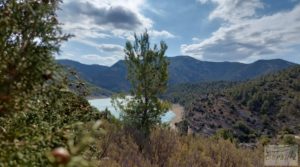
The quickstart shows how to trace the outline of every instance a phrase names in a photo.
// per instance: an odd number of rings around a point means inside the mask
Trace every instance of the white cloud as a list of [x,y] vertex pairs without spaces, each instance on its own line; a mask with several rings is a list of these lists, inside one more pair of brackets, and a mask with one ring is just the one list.
[[[104,44],[108,41],[110,42],[114,40],[133,40],[134,33],[140,34],[147,29],[152,37],[157,39],[166,38],[173,38],[176,36],[165,30],[157,31],[159,30],[154,29],[154,22],[143,14],[142,10],[147,10],[157,14],[162,14],[162,12],[154,10],[146,0],[95,0],[91,1],[87,0],[65,0],[62,6],[62,11],[58,12],[60,22],[64,24],[62,27],[64,31],[75,35],[75,37],[70,39],[70,41],[76,41],[84,45],[75,49],[81,49],[81,51],[74,53],[70,53],[72,49],[72,44],[65,44],[63,50],[65,50],[64,54],[74,55],[68,58],[75,60],[90,64],[90,63],[94,64],[96,62],[100,64],[110,65],[123,58],[123,46],[112,44]],[[92,47],[100,52],[91,51],[91,54],[86,55],[87,51],[85,45]],[[86,56],[80,55],[82,52]]]
[[109,33],[103,32],[100,30],[94,29],[91,27],[83,27],[81,28],[80,26],[76,27],[72,28],[74,27],[67,27],[67,26],[65,27],[70,33],[75,35],[76,36],[72,38],[82,39],[87,38],[98,39],[102,39],[109,38],[112,36]]
[[95,42],[93,42],[85,40],[80,40],[76,42],[80,42],[86,45],[94,47],[98,50],[99,50],[99,53],[90,53],[82,55],[78,55],[77,51],[76,50],[68,52],[63,53],[61,56],[57,56],[56,58],[61,59],[71,59],[86,64],[96,64],[109,66],[124,58],[123,46],[114,44],[98,44]]
[[[69,32],[74,29],[78,29],[86,33],[90,33],[91,28],[99,33],[108,32],[112,30],[121,30],[125,32],[132,31],[136,31],[140,29],[151,28],[153,23],[152,20],[142,15],[139,11],[139,7],[141,0],[134,3],[131,1],[126,4],[124,0],[120,1],[114,1],[96,0],[92,1],[82,0],[77,1],[70,1],[65,3],[62,7],[62,11],[59,15],[61,20],[64,24],[64,29]],[[84,34],[77,34],[80,35],[86,35]],[[113,35],[118,35],[117,33]]]
[[63,54],[65,55],[56,56],[57,59],[69,59],[80,62],[84,64],[90,64],[88,65],[95,64],[107,66],[110,66],[114,64],[120,60],[122,56],[122,55],[117,54],[113,54],[109,56],[106,56],[94,54],[89,54],[78,56],[74,54],[68,53]]
[[98,64],[108,66],[110,66],[120,60],[120,56],[118,55],[106,56],[102,56],[94,54],[89,54],[91,55],[84,55],[77,61],[79,61],[86,64]]
[[197,37],[193,37],[192,40],[192,41],[196,42],[200,42],[201,40],[201,39]]
[[217,5],[217,7],[213,10],[209,16],[209,19],[214,19],[219,18],[229,22],[237,22],[243,19],[255,16],[255,11],[260,8],[262,8],[265,6],[258,0],[198,0],[202,3],[206,3],[211,2]]
[[98,47],[99,50],[103,52],[114,52],[121,53],[119,52],[123,53],[123,51],[124,47],[120,45],[110,44],[100,44]]
[[153,21],[142,13],[142,9],[148,10],[152,9],[146,0],[95,0],[91,1],[85,0],[67,0],[62,7],[62,10],[59,14],[60,21],[64,23],[63,28],[66,31],[75,34],[80,38],[101,38],[111,36],[127,39],[132,36],[134,32],[140,33],[147,29],[154,32],[157,37],[166,38],[171,38],[175,36],[169,32],[165,30],[159,31],[153,29]]
[[[255,9],[260,7],[260,5],[253,5],[251,11],[249,8],[244,14],[238,15],[238,11],[248,5],[237,6],[237,11],[230,7],[218,6],[221,4],[231,6],[231,4],[222,2],[218,4],[216,9],[210,15],[211,18],[219,17],[228,22],[228,24],[222,26],[212,34],[212,36],[195,44],[185,44],[181,46],[182,53],[193,56],[197,58],[212,61],[233,61],[248,62],[265,58],[278,58],[279,55],[286,55],[293,50],[294,47],[300,45],[300,6],[296,6],[293,10],[285,12],[281,12],[268,16],[257,17],[253,12]],[[232,13],[224,9],[232,9]],[[230,1],[239,2],[232,0],[227,0]],[[207,1],[203,1],[203,3],[207,3]],[[257,0],[256,4],[260,4]],[[221,12],[224,12],[223,17]],[[230,16],[234,16],[231,19]]]
[[164,30],[160,31],[154,30],[150,30],[150,32],[149,33],[151,37],[156,38],[175,38],[176,36],[167,31]]

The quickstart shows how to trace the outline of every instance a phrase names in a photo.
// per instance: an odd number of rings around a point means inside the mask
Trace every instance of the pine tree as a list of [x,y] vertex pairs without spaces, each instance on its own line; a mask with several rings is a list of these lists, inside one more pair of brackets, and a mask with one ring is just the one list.
[[159,123],[160,123],[160,116],[166,112],[167,112],[168,107],[167,103],[163,102],[157,97],[166,90],[168,78],[168,62],[166,58],[165,53],[167,49],[167,46],[162,40],[160,44],[160,49],[156,44],[152,49],[150,46],[148,31],[144,32],[139,39],[135,34],[135,43],[128,42],[126,43],[125,52],[125,61],[127,65],[128,71],[128,78],[131,83],[131,92],[132,98],[124,109],[124,120],[131,125],[142,131],[145,135],[149,134],[150,128]]

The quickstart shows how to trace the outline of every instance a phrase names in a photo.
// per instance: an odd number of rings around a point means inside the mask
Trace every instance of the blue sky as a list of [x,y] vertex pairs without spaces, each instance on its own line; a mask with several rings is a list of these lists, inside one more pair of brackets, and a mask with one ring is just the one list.
[[151,36],[151,43],[157,43],[162,39],[168,44],[169,48],[167,52],[167,56],[188,55],[200,60],[217,62],[226,61],[250,63],[260,59],[273,59],[278,58],[287,60],[293,62],[300,63],[300,0],[95,0],[91,1],[87,0],[65,0],[59,13],[59,18],[63,24],[63,30],[68,33],[74,34],[76,36],[62,45],[61,54],[55,57],[62,59],[71,59],[87,64],[111,65],[124,58],[123,47],[127,40],[133,40],[133,33],[142,33],[146,28]]

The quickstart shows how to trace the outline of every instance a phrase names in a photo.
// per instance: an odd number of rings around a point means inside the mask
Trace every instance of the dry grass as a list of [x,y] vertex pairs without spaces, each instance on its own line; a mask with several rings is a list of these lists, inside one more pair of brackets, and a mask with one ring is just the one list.
[[126,167],[258,167],[263,166],[263,147],[259,147],[253,150],[243,148],[239,148],[233,143],[227,140],[223,140],[187,135],[189,136],[182,136],[172,130],[164,128],[158,128],[153,130],[148,140],[144,144],[142,150],[139,146],[132,135],[123,130],[119,130],[111,132],[109,140],[100,140],[107,142],[103,145],[108,146],[105,155],[99,158],[98,159],[99,166]]

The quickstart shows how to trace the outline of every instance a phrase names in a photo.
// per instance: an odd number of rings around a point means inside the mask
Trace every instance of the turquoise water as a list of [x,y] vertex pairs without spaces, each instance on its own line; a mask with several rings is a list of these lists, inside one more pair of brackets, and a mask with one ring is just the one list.
[[[93,106],[97,108],[98,110],[102,111],[106,109],[107,108],[111,113],[113,115],[117,118],[121,117],[120,116],[120,112],[115,110],[111,103],[111,98],[104,98],[102,99],[97,99],[89,100],[89,103]],[[176,116],[175,113],[170,110],[171,111],[169,111],[161,117],[162,122],[166,123],[169,122]]]

